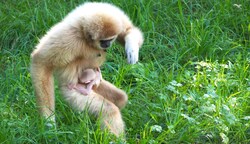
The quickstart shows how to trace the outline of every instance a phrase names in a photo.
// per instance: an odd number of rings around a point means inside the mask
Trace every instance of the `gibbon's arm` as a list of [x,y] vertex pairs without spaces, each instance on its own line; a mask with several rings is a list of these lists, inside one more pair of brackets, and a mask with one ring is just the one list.
[[68,55],[64,54],[69,52],[64,49],[63,50],[64,45],[58,45],[57,38],[50,37],[56,32],[59,32],[54,30],[54,31],[50,32],[40,40],[40,42],[36,47],[36,49],[32,52],[31,57],[31,76],[34,89],[40,114],[46,118],[48,118],[53,121],[55,121],[55,117],[53,115],[55,107],[54,104],[54,82],[53,73],[54,71],[57,67],[65,65],[70,56],[66,56]]
[[118,37],[118,41],[122,44],[124,45],[127,57],[127,62],[131,64],[135,64],[138,60],[139,54],[139,50],[142,45],[144,40],[143,38],[143,34],[140,30],[140,29],[134,26],[127,16],[124,15],[123,21],[124,25],[124,30]]
[[54,108],[55,108],[54,103],[54,85],[53,74],[53,70],[52,68],[47,66],[42,63],[36,62],[37,57],[32,55],[31,73],[32,83],[33,81],[33,86],[35,90],[35,93],[39,111],[40,111],[40,114],[46,118],[48,118],[52,121],[55,121],[55,117],[53,116]]

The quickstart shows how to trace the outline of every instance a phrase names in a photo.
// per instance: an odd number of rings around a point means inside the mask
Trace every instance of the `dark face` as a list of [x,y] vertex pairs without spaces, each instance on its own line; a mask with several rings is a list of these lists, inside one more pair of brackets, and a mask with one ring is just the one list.
[[111,37],[99,40],[98,43],[98,48],[101,49],[106,49],[110,47],[111,47],[112,43],[113,43],[117,36],[113,36]]
[[113,41],[113,39],[109,39],[107,40],[100,40],[100,47],[104,49],[105,49],[111,46],[111,45]]

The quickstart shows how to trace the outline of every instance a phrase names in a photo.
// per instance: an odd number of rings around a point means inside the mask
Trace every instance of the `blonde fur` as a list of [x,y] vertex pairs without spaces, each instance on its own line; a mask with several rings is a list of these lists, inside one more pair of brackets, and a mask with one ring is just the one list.
[[138,60],[139,49],[143,42],[143,37],[141,31],[133,25],[128,16],[118,8],[113,5],[106,3],[89,2],[78,7],[70,13],[60,22],[51,28],[51,29],[40,41],[31,55],[31,73],[33,85],[35,90],[35,94],[37,98],[37,104],[41,115],[50,120],[55,121],[54,113],[55,109],[53,73],[56,73],[63,96],[68,103],[77,110],[81,111],[88,107],[89,113],[97,116],[101,116],[102,124],[102,128],[107,128],[113,133],[118,136],[124,133],[124,124],[121,116],[120,109],[126,105],[127,100],[127,96],[125,92],[119,89],[112,84],[102,79],[98,87],[95,87],[88,96],[85,96],[75,89],[70,89],[66,86],[70,84],[77,84],[81,75],[83,70],[99,68],[105,60],[106,52],[101,46],[100,41],[112,39],[111,44],[116,38],[122,44],[124,44],[128,58],[128,62],[132,64],[136,63]]

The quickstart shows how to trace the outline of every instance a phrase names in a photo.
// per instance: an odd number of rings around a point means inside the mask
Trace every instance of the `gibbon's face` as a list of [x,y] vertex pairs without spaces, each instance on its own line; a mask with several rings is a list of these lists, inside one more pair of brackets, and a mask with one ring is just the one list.
[[104,13],[106,12],[102,13],[97,13],[90,16],[92,17],[87,17],[90,19],[85,19],[85,30],[87,33],[87,34],[93,43],[94,41],[94,47],[98,49],[105,50],[110,47],[111,47],[112,43],[116,40],[117,36],[122,32],[123,28],[121,19],[116,17],[116,15],[109,13]]
[[97,47],[100,49],[106,49],[110,47],[111,47],[112,44],[115,40],[117,36],[113,36],[111,37],[99,40],[98,43]]

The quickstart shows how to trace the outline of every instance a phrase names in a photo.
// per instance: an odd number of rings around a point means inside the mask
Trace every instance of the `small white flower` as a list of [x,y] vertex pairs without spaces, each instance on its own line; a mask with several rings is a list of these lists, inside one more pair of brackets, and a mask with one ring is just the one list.
[[224,110],[227,110],[225,111],[230,112],[230,109],[227,105],[223,104],[222,106]]
[[169,84],[166,88],[176,94],[179,94],[178,90],[176,90],[176,88],[174,86],[170,85]]
[[183,99],[186,101],[195,101],[193,97],[189,95],[183,95]]
[[168,125],[168,129],[170,130],[170,133],[175,134],[176,133],[174,129],[174,125]]
[[220,64],[221,67],[228,69],[230,67],[226,64]]
[[229,129],[225,124],[221,124],[220,126],[219,124],[220,129],[225,132],[228,132],[229,130]]
[[153,125],[152,127],[151,125],[151,130],[154,132],[160,132],[158,133],[162,132],[162,127],[158,125]]
[[182,116],[186,119],[191,123],[192,123],[196,122],[194,118],[190,117],[189,116],[185,114],[181,114],[181,116]]
[[246,120],[250,120],[250,116],[246,116],[242,119]]
[[234,97],[232,98],[228,101],[230,105],[234,107],[237,106],[237,99],[238,98]]
[[220,135],[222,139],[222,143],[227,144],[229,142],[229,138],[223,133],[220,133]]
[[156,144],[157,142],[156,141],[151,139],[150,141],[149,139],[149,144]]
[[204,96],[203,94],[204,98],[208,98],[212,97],[208,94],[204,94]]
[[212,66],[212,64],[202,61],[197,63],[199,64],[199,65],[203,67],[211,68]]
[[174,86],[181,87],[183,85],[180,83],[178,83],[174,80],[169,83]]
[[214,104],[210,104],[206,106],[202,106],[201,108],[203,112],[215,112],[216,110],[216,106]]

